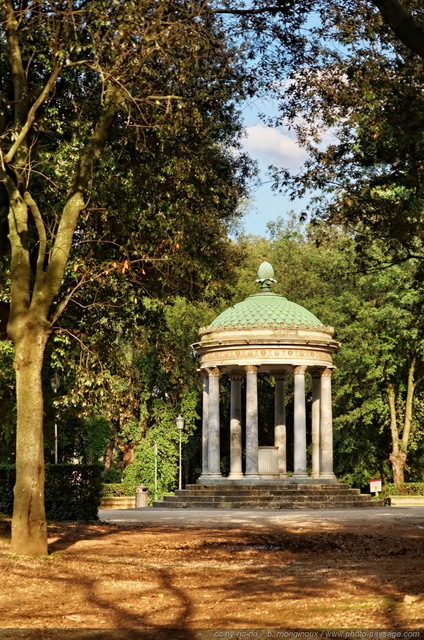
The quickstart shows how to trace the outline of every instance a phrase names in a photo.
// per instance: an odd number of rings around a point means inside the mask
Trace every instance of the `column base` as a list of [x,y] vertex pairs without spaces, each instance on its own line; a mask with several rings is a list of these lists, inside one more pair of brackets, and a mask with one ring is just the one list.
[[319,479],[322,480],[329,482],[338,482],[338,481],[334,473],[330,472],[332,473],[322,473],[319,475]]
[[288,478],[288,474],[286,472],[282,472],[279,474],[279,478],[284,480]]
[[241,472],[231,472],[228,477],[228,479],[240,479],[244,478],[244,474]]
[[245,479],[250,480],[260,480],[261,478],[262,477],[258,474],[254,473],[250,474],[246,473],[244,477]]
[[212,480],[217,479],[221,479],[223,478],[222,474],[210,474],[206,473],[208,474],[202,474],[197,480],[197,482]]
[[293,477],[294,477],[297,479],[309,479],[310,477],[306,470],[297,470],[293,473]]

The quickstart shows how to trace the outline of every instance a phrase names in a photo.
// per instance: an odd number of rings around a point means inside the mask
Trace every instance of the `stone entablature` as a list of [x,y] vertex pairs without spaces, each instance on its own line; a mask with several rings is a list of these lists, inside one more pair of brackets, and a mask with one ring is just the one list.
[[301,327],[294,329],[283,328],[279,325],[275,329],[256,327],[236,330],[229,328],[216,330],[212,327],[203,328],[200,332],[202,336],[201,341],[192,347],[201,354],[200,368],[206,368],[213,365],[225,367],[250,362],[261,366],[264,372],[270,366],[285,364],[295,365],[302,363],[312,366],[332,366],[332,356],[340,344],[332,339],[333,327],[324,327],[320,330],[316,328],[307,330]]
[[244,366],[248,364],[254,364],[260,367],[262,372],[269,372],[270,368],[274,370],[278,367],[284,367],[288,370],[288,368],[300,364],[304,364],[311,367],[332,367],[332,355],[324,350],[295,348],[279,349],[272,348],[264,349],[255,349],[246,347],[234,348],[230,349],[220,348],[202,354],[200,365],[201,369],[213,366],[225,368],[239,366]]

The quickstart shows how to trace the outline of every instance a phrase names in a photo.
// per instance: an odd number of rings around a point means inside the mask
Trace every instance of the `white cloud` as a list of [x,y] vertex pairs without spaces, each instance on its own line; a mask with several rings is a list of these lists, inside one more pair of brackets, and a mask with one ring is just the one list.
[[297,169],[303,163],[307,156],[306,152],[291,137],[277,129],[266,126],[262,124],[257,124],[246,128],[246,136],[242,144],[246,150],[253,158],[268,164],[274,164],[278,166],[283,166],[292,169]]

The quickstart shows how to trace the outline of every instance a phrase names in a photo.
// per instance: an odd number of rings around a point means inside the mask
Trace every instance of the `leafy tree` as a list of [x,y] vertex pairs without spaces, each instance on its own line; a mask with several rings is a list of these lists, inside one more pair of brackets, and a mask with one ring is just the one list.
[[[406,460],[410,449],[415,448],[417,439],[423,435],[416,417],[416,395],[420,390],[423,372],[423,328],[420,314],[416,311],[422,307],[422,289],[416,286],[415,265],[393,266],[390,270],[357,276],[354,280],[357,292],[345,293],[341,298],[346,314],[345,326],[340,329],[339,336],[345,344],[338,357],[339,369],[337,374],[339,423],[344,425],[347,431],[353,430],[357,432],[360,424],[371,436],[371,441],[390,462],[394,482],[404,482]],[[347,448],[345,444],[341,443],[342,450]]]
[[[242,189],[243,176],[236,178],[238,161],[223,146],[236,140],[239,128],[234,115],[234,102],[244,93],[235,49],[227,48],[221,26],[201,2],[139,0],[60,3],[38,0],[24,3],[6,0],[1,4],[1,168],[1,226],[6,230],[6,213],[10,251],[2,260],[1,283],[10,288],[9,338],[14,342],[17,398],[17,473],[11,543],[15,554],[46,554],[47,542],[43,495],[43,422],[42,367],[47,342],[56,322],[85,283],[97,290],[93,307],[100,307],[100,296],[108,286],[105,275],[127,276],[122,297],[129,293],[129,284],[143,285],[143,276],[150,274],[146,295],[165,296],[183,281],[187,290],[205,287],[214,270],[213,253],[220,244]],[[193,205],[197,219],[205,215],[205,222],[190,251]],[[201,211],[210,181],[217,178],[218,188]],[[140,169],[144,186],[139,193],[134,185],[135,170]],[[90,255],[90,242],[102,243],[104,254]],[[168,159],[160,164],[161,174],[149,184],[161,154]],[[123,281],[115,277],[114,304]],[[161,199],[152,200],[162,182]],[[211,160],[201,169],[207,152]],[[228,126],[213,125],[219,119]],[[67,265],[72,251],[74,263]],[[142,213],[145,224],[138,225]]]
[[[288,222],[279,221],[270,225],[271,241],[244,238],[242,244],[251,279],[257,265],[258,245],[262,254],[273,263],[278,282],[273,288],[291,300],[306,307],[324,322],[335,326],[335,336],[342,344],[335,358],[336,369],[333,383],[335,438],[335,467],[338,476],[360,486],[366,485],[371,475],[382,473],[386,476],[390,473],[389,464],[396,482],[402,482],[406,470],[411,478],[420,471],[408,467],[408,460],[421,450],[419,442],[422,437],[421,416],[424,335],[421,310],[423,293],[416,272],[420,266],[413,262],[393,266],[385,270],[359,271],[355,262],[355,242],[351,234],[340,228],[328,228],[325,224],[305,226],[292,219]],[[376,259],[381,260],[382,248],[375,242],[372,248]],[[241,286],[243,290],[246,273],[241,274]]]
[[[422,170],[422,97],[423,63],[397,39],[369,2],[343,3],[316,3],[315,25],[310,29],[308,41],[301,51],[301,60],[289,60],[289,81],[275,91],[280,94],[281,119],[295,129],[299,141],[310,155],[301,171],[292,177],[287,169],[277,168],[275,172],[276,184],[294,197],[313,190],[314,196],[309,207],[313,215],[344,224],[348,223],[356,229],[358,241],[365,245],[374,238],[383,238],[391,252],[387,259],[403,260],[411,256],[422,256],[423,221]],[[411,3],[418,20],[422,18],[422,7],[417,3]],[[397,3],[374,3],[388,5]]]

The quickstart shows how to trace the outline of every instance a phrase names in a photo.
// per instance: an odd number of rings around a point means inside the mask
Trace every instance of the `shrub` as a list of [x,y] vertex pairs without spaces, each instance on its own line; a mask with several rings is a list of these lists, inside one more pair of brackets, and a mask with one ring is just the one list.
[[[46,469],[45,498],[46,514],[47,519],[61,521],[91,521],[99,519],[97,513],[100,501],[102,466],[98,464],[92,465],[57,464],[47,464]],[[15,483],[15,465],[0,465],[0,513],[12,514],[13,508],[13,487]]]
[[129,496],[133,497],[135,494],[135,490],[119,482],[120,483],[103,483],[101,490],[101,497],[110,497]]
[[15,466],[10,464],[0,464],[0,513],[11,514],[13,510],[13,489],[15,482]]
[[117,467],[114,466],[104,470],[102,474],[102,482],[105,484],[120,483],[122,479],[122,470],[121,466]]
[[385,488],[385,495],[388,496],[416,495],[424,495],[424,482],[419,482],[415,483],[404,483],[400,484],[388,483]]
[[123,479],[123,485],[126,491],[125,495],[135,495],[136,486],[143,485],[148,487],[150,499],[162,499],[163,495],[170,492],[174,489],[178,472],[178,459],[175,447],[169,446],[169,442],[160,441],[159,445],[157,487],[157,495],[155,495],[154,466],[154,444],[149,442],[147,439],[143,439],[137,446],[134,462],[124,470]]
[[102,465],[98,464],[77,465],[69,464],[52,464],[46,466],[46,478],[45,499],[47,519],[65,521],[90,521],[99,519],[97,513],[100,502]]

